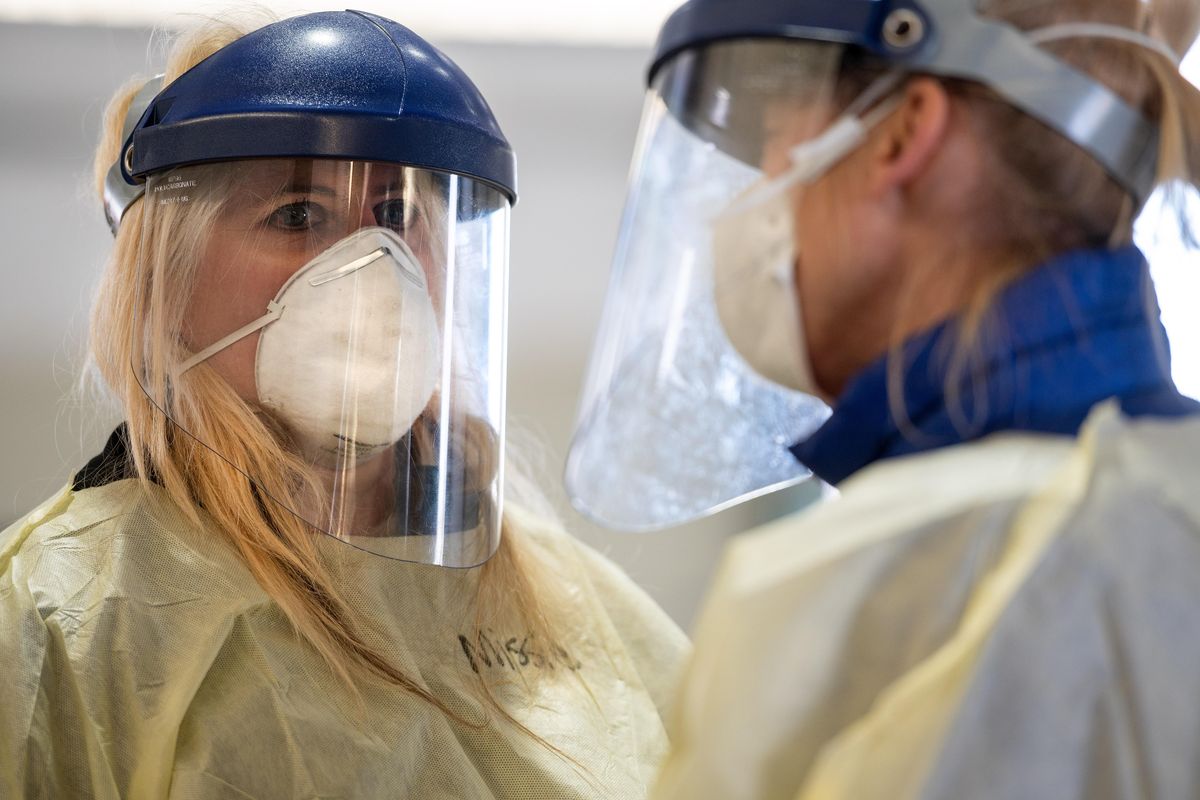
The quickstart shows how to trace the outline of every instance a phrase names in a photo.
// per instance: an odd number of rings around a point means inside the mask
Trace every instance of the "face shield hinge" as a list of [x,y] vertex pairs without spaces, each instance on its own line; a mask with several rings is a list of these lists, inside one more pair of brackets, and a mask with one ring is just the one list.
[[921,15],[911,9],[903,8],[891,12],[884,20],[882,31],[883,41],[891,48],[898,51],[910,51],[925,41],[927,28],[925,21]]
[[131,99],[122,130],[122,142],[127,143],[123,152],[113,164],[106,175],[104,191],[104,204],[105,216],[111,231],[115,237],[125,212],[144,192],[143,181],[132,185],[126,177],[132,178],[134,150],[130,138],[139,120],[162,86],[163,76],[159,75],[149,80]]

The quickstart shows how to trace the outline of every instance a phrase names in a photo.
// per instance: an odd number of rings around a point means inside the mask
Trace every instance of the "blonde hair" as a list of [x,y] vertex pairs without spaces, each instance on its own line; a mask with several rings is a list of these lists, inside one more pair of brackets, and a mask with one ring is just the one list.
[[[202,525],[228,541],[259,585],[280,608],[299,637],[310,645],[357,697],[357,682],[366,675],[381,679],[419,697],[460,722],[468,724],[413,679],[396,668],[362,636],[367,623],[346,600],[316,544],[317,531],[268,497],[286,500],[297,508],[321,495],[305,461],[282,445],[288,433],[269,417],[255,412],[213,369],[196,368],[179,380],[173,377],[189,354],[179,335],[190,286],[211,225],[221,211],[220,191],[205,191],[186,206],[186,222],[180,206],[157,208],[150,223],[144,199],[134,203],[123,219],[93,307],[89,352],[103,381],[123,410],[135,476],[148,490],[156,483],[193,524]],[[554,605],[545,595],[554,590],[554,582],[505,515],[498,552],[480,569],[474,601],[475,621],[482,629],[485,615],[515,614],[535,638],[555,642],[554,624],[545,609]],[[177,41],[169,56],[164,81],[169,83],[208,56],[247,33],[251,26],[211,19]],[[119,156],[121,124],[141,81],[133,81],[120,90],[110,104],[95,161],[96,190],[102,196],[104,174]],[[471,426],[461,446],[471,451],[476,478],[486,484],[499,467],[490,456],[496,442],[490,427]],[[212,165],[203,168],[208,188],[230,178],[231,170]],[[496,702],[482,672],[478,681],[486,704],[523,729]]]
[[[964,376],[973,376],[977,423],[986,417],[986,393],[980,383],[984,336],[1004,336],[1004,331],[988,328],[996,298],[1009,285],[1051,257],[1072,249],[1115,247],[1133,242],[1133,225],[1142,207],[1092,156],[1070,140],[1015,107],[984,85],[944,77],[941,82],[967,112],[967,118],[984,147],[986,165],[975,207],[965,210],[963,235],[969,246],[986,255],[991,270],[978,277],[958,324],[946,378],[948,409],[961,432],[976,427],[963,411],[961,388]],[[1155,188],[1163,191],[1164,208],[1174,216],[1185,241],[1196,243],[1188,213],[1188,196],[1200,187],[1200,92],[1162,52],[1122,40],[1098,38],[1073,38],[1044,43],[1043,48],[1111,89],[1161,128]],[[1183,55],[1200,31],[1200,0],[979,0],[979,13],[1027,31],[1073,22],[1100,23],[1144,32]],[[888,364],[889,397],[893,415],[910,439],[920,440],[903,404],[903,342],[894,336]],[[842,98],[851,97],[887,67],[871,58],[850,55],[838,91]],[[896,331],[904,330],[904,312],[897,316]]]
[[[1133,223],[1141,208],[1093,157],[1066,138],[979,87],[957,81],[952,87],[967,103],[973,121],[994,159],[993,187],[998,194],[988,201],[990,214],[979,233],[993,242],[1042,257],[1075,247],[1120,245],[1132,241]],[[1178,66],[1160,52],[1123,40],[1084,37],[1058,40],[1040,46],[1105,85],[1160,127],[1156,188],[1173,190],[1200,185],[1200,91],[1181,75]],[[1139,31],[1160,40],[1181,54],[1192,44],[1200,27],[1200,1],[1188,0],[982,0],[980,12],[1028,31],[1068,22],[1095,22]],[[1186,232],[1190,224],[1178,205],[1180,227]]]

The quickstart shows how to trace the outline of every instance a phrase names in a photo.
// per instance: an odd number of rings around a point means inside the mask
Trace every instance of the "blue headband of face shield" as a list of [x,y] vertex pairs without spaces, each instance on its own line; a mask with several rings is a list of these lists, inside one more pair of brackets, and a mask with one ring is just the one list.
[[1040,37],[1028,35],[1007,24],[980,16],[972,0],[762,0],[690,0],[669,19],[661,32],[650,74],[651,84],[662,69],[680,55],[715,42],[741,38],[770,38],[857,46],[901,70],[969,80],[988,86],[1015,106],[1052,128],[1091,154],[1141,205],[1152,191],[1156,177],[1159,136],[1157,126],[1098,81],[1054,57],[1038,45],[1053,38],[1085,37],[1122,39],[1153,49],[1178,64],[1180,58],[1159,42],[1132,31],[1111,26],[1067,25],[1045,30]]
[[131,106],[121,157],[108,178],[111,226],[141,193],[136,187],[152,175],[185,165],[251,159],[302,158],[389,163],[461,176],[496,188],[513,204],[516,200],[516,158],[485,98],[467,75],[446,55],[405,26],[376,15],[351,10],[314,13],[285,19],[247,33],[204,59],[165,86],[139,95]]

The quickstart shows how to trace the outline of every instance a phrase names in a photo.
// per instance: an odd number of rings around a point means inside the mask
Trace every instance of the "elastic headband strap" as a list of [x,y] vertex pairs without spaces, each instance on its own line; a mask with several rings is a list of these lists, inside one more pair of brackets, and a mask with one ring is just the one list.
[[1160,54],[1178,66],[1182,60],[1181,56],[1167,44],[1146,34],[1124,27],[1098,23],[1076,22],[1058,24],[1034,30],[1027,34],[1029,39],[1037,44],[1075,38],[1094,38],[1121,41],[1136,45]]

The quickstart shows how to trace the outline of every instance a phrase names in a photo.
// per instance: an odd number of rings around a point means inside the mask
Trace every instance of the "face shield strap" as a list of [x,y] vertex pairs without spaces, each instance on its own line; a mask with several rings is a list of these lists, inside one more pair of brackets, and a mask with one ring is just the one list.
[[784,4],[766,0],[746,0],[735,7],[717,0],[691,0],[670,18],[661,36],[651,79],[667,64],[714,43],[733,39],[786,40],[855,45],[904,70],[973,81],[993,89],[1011,104],[1050,127],[1089,153],[1141,206],[1156,185],[1159,142],[1159,127],[1108,87],[1038,46],[1042,42],[1060,38],[1090,37],[1122,40],[1148,48],[1179,64],[1179,56],[1161,43],[1125,28],[1087,23],[1057,25],[1037,37],[1000,21],[981,16],[970,0],[903,0],[860,2],[853,0]]
[[[1103,84],[1038,47],[1038,39],[1009,25],[979,16],[970,4],[957,0],[927,0],[924,7],[933,20],[934,47],[917,45],[912,57],[896,59],[912,70],[976,81],[994,90],[1018,108],[1036,118],[1087,151],[1132,195],[1139,206],[1148,198],[1156,183],[1159,127]],[[1044,31],[1041,41],[1095,34],[1096,30],[1067,25]],[[1118,38],[1107,25],[1101,31],[1104,38]],[[1122,28],[1121,39],[1132,41]],[[1140,37],[1135,43],[1147,45]]]
[[[113,235],[117,233],[121,220],[132,204],[144,194],[145,188],[144,184],[131,184],[127,183],[122,172],[122,153],[106,173],[104,188],[104,207],[106,219]],[[129,105],[122,129],[121,139],[122,149],[149,105],[161,90],[164,76],[158,75],[147,82],[135,95]]]

